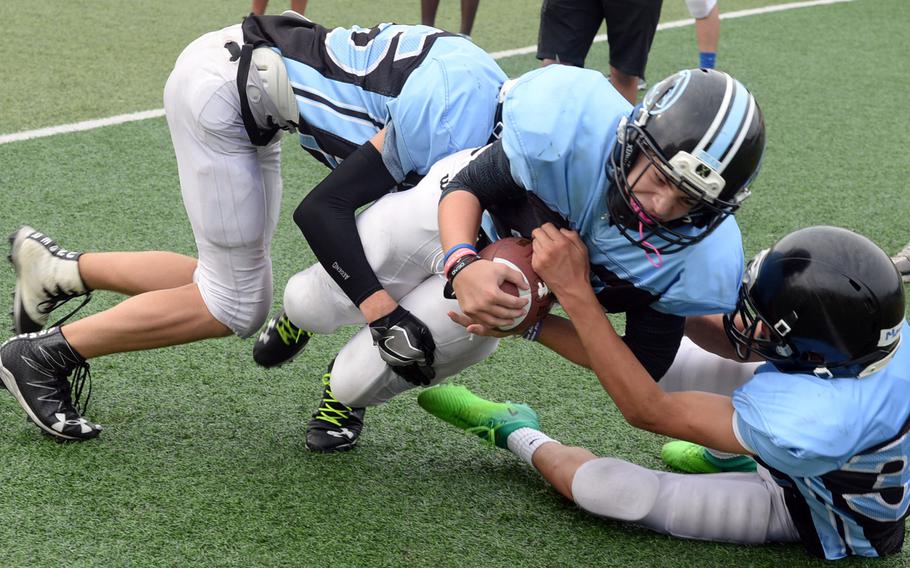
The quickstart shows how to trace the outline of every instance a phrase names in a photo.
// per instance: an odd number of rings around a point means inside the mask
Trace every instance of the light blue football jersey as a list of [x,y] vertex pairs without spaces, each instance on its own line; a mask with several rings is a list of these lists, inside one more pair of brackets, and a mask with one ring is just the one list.
[[904,534],[904,521],[910,505],[910,469],[907,462],[910,451],[910,326],[905,322],[901,330],[903,341],[893,359],[881,370],[861,379],[847,378],[825,379],[811,375],[782,373],[769,363],[760,367],[750,381],[734,392],[735,428],[739,439],[767,465],[786,492],[792,518],[809,550],[830,559],[851,555],[878,556],[900,550]]
[[424,176],[434,162],[456,151],[487,144],[493,128],[499,90],[506,77],[492,58],[468,40],[431,27],[384,23],[371,28],[354,27],[329,29],[294,17],[266,16],[246,18],[243,25],[245,40],[271,45],[283,58],[296,96],[301,123],[300,140],[301,146],[328,166],[333,167],[384,127],[389,127],[387,134],[383,155],[390,172],[399,181],[411,171]]
[[[654,267],[642,249],[630,243],[610,221],[606,196],[613,188],[609,167],[610,155],[616,143],[616,132],[621,119],[631,114],[632,106],[615,90],[601,73],[569,66],[553,65],[522,75],[507,92],[502,109],[503,128],[502,141],[515,181],[541,199],[549,208],[563,216],[580,235],[588,248],[592,265],[602,266],[623,280],[657,297],[654,308],[665,313],[686,316],[729,312],[735,307],[744,264],[741,234],[733,216],[729,217],[710,235],[700,242],[673,254],[663,255],[662,266]],[[656,236],[648,241],[660,248],[665,242]],[[604,285],[594,280],[595,292]]]

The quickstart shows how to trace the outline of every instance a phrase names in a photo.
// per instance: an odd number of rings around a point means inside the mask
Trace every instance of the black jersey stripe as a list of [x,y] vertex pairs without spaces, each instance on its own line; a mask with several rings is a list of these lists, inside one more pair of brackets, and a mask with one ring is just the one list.
[[[420,50],[412,55],[396,59],[400,34],[392,37],[385,54],[370,73],[364,75],[351,73],[340,67],[332,58],[326,48],[327,36],[335,31],[297,17],[275,16],[251,16],[245,18],[242,26],[245,42],[258,47],[263,45],[277,47],[284,58],[294,60],[319,71],[326,79],[357,85],[366,91],[390,97],[398,96],[410,74],[423,63],[437,38],[453,36],[448,32],[440,31],[426,35]],[[347,39],[355,45],[363,47],[384,30],[377,25],[371,29],[352,33]]]
[[329,100],[315,93],[295,87],[293,89],[295,95],[316,102],[325,106],[340,114],[369,122],[377,128],[381,129],[386,125],[376,120],[365,112],[340,106],[335,104]]

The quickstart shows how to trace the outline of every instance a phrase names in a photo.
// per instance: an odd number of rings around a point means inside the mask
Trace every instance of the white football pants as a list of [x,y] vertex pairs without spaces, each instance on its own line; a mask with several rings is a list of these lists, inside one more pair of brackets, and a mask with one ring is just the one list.
[[652,470],[615,458],[598,458],[585,463],[577,470],[572,483],[572,492],[575,502],[583,509],[595,515],[637,524],[657,532],[682,538],[752,544],[779,542],[798,542],[800,538],[786,506],[783,490],[771,477],[767,469],[761,467],[754,473],[682,474]]
[[270,246],[277,223],[282,191],[280,171],[280,132],[266,147],[256,147],[250,142],[242,121],[236,80],[237,66],[224,46],[229,40],[243,44],[240,24],[201,36],[187,46],[178,58],[165,86],[164,105],[177,161],[183,201],[193,230],[198,251],[198,266],[193,277],[212,316],[242,337],[249,337],[263,325],[272,301],[272,274]]
[[[452,176],[471,160],[471,150],[465,150],[439,161],[418,185],[407,191],[385,195],[357,217],[357,227],[367,259],[385,290],[403,306],[428,326],[436,345],[434,368],[437,374],[433,384],[437,384],[485,358],[494,351],[499,342],[496,338],[474,336],[448,318],[448,311],[460,311],[457,301],[445,299],[443,295],[445,280],[441,274],[443,254],[438,233],[437,208],[441,193],[441,179]],[[380,358],[379,351],[373,344],[368,326],[364,326],[339,352],[332,369],[331,388],[336,399],[349,406],[360,407],[380,404],[415,386],[401,378]],[[301,329],[322,334],[332,333],[343,325],[366,323],[361,313],[319,263],[290,278],[284,293],[284,309],[290,320]]]
[[682,341],[672,364],[660,380],[659,384],[665,392],[696,391],[709,392],[729,396],[738,388],[750,380],[762,362],[740,362],[724,358],[709,352],[699,347],[687,337],[683,337]]
[[[793,542],[801,540],[786,507],[783,490],[773,479],[767,469],[759,466],[756,473],[682,474],[650,470],[634,464],[613,458],[599,458],[583,464],[573,477],[572,492],[577,504],[592,514],[635,523],[658,532],[684,538],[752,544],[771,542]],[[659,384],[667,392],[694,390],[728,395],[750,380],[760,363],[745,363],[728,360],[703,350],[685,337],[672,365]]]

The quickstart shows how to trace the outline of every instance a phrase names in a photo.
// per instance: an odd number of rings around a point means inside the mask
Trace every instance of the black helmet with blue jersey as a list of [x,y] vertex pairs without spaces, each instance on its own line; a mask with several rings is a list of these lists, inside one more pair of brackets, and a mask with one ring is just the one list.
[[795,231],[760,253],[752,260],[745,274],[736,311],[724,317],[725,328],[739,355],[745,360],[752,351],[772,362],[783,371],[812,373],[822,377],[864,377],[883,367],[895,354],[900,343],[905,314],[904,288],[899,272],[886,254],[869,239],[845,229],[826,226],[817,226]]
[[[641,105],[634,108],[632,116],[620,122],[615,148],[610,161],[613,185],[607,195],[610,218],[629,240],[646,250],[653,248],[645,242],[653,235],[666,242],[658,245],[662,252],[671,253],[699,242],[739,207],[749,195],[749,185],[759,170],[765,146],[765,127],[761,111],[751,93],[738,81],[726,73],[705,69],[682,70],[658,83],[646,93]],[[643,156],[662,173],[664,177],[696,202],[687,217],[670,221],[647,217],[633,190],[636,180],[630,180],[630,173],[639,156]]]

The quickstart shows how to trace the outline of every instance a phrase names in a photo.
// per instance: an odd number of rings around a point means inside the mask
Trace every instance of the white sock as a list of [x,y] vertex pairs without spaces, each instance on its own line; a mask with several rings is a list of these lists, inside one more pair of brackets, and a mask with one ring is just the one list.
[[533,466],[532,459],[534,452],[545,443],[550,442],[557,442],[542,432],[528,427],[524,427],[516,430],[509,435],[507,439],[507,445],[510,450],[528,464]]

